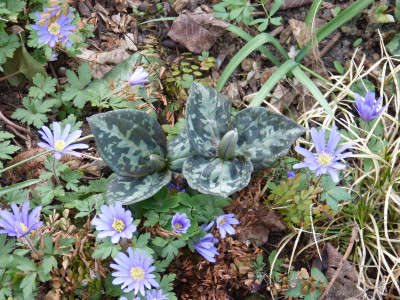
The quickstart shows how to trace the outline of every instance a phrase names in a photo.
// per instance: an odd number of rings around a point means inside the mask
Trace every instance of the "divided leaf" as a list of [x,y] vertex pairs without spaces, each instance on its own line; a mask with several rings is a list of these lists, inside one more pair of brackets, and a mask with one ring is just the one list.
[[241,111],[235,115],[232,121],[231,127],[238,129],[239,139],[237,145],[241,151],[235,155],[244,155],[248,157],[253,164],[255,170],[263,169],[269,166],[278,157],[285,155],[289,150],[297,138],[305,132],[305,128],[294,121],[282,115],[272,112],[260,107],[252,107]]
[[251,161],[244,156],[236,157],[230,160],[223,160],[220,158],[211,158],[203,156],[197,154],[186,159],[183,165],[183,175],[187,180],[189,185],[194,188],[203,193],[226,197],[233,193],[246,187],[249,182],[253,168]]
[[208,157],[216,157],[218,152],[218,145],[220,140],[228,130],[228,125],[230,120],[231,110],[231,100],[214,89],[210,87],[206,87],[198,83],[193,83],[191,87],[190,94],[187,101],[185,118],[186,122],[186,128],[190,142],[197,152]]
[[165,136],[161,127],[157,121],[143,111],[124,109],[95,115],[89,118],[88,121],[96,141],[99,152],[101,156],[114,172],[121,176],[136,177],[147,175],[153,172],[150,166],[150,154],[156,154],[165,157],[166,153]]
[[126,177],[118,176],[110,181],[106,194],[107,201],[109,204],[113,204],[118,201],[121,201],[123,205],[126,205],[138,202],[146,199],[152,196],[158,192],[162,187],[169,183],[172,175],[171,171],[167,170],[163,173],[155,172],[146,176],[137,178],[130,177]]

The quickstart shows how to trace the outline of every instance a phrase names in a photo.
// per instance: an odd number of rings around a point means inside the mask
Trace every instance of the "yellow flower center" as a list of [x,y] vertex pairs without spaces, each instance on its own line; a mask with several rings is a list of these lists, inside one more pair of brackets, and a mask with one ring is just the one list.
[[55,142],[54,147],[57,151],[62,151],[66,146],[64,141],[60,140],[59,140]]
[[58,35],[60,33],[61,27],[57,22],[54,22],[49,25],[51,26],[48,26],[48,30],[50,34],[54,35]]
[[28,231],[26,230],[28,230],[26,225],[24,223],[20,223],[20,225],[24,233]]
[[135,267],[131,269],[130,274],[133,279],[139,281],[137,280],[142,280],[144,277],[145,273],[143,269],[139,267]]
[[219,225],[224,225],[226,222],[227,218],[225,216],[224,219],[223,217],[219,223]]
[[125,223],[121,220],[117,219],[114,218],[114,223],[113,221],[112,227],[113,229],[119,232],[122,232],[123,231],[125,227]]
[[326,153],[322,151],[318,156],[317,160],[320,166],[322,166],[326,167],[332,164],[333,157]]
[[175,229],[177,229],[178,230],[183,228],[182,224],[180,223],[176,223],[175,225]]

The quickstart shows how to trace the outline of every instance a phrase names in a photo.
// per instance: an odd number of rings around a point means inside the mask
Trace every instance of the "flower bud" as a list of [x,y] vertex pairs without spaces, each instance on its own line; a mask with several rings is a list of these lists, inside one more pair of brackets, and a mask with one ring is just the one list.
[[223,138],[221,140],[218,148],[220,157],[225,160],[228,160],[234,157],[236,145],[237,145],[238,137],[238,133],[236,128],[232,130],[231,130],[225,134]]
[[150,167],[151,167],[153,171],[160,172],[165,168],[166,164],[165,159],[159,155],[157,154],[151,154],[150,157]]

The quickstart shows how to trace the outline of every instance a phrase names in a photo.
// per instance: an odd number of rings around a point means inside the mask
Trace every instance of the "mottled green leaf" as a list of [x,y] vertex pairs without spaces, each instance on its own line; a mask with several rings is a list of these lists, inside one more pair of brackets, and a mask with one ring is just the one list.
[[125,205],[135,203],[143,200],[148,198],[152,196],[156,193],[171,180],[171,171],[167,170],[165,173],[161,173],[155,172],[143,177],[138,178],[118,176],[110,181],[106,194],[107,203],[112,204],[117,201],[121,201]]
[[186,159],[183,165],[183,173],[188,182],[191,187],[203,193],[226,197],[239,190],[243,189],[249,183],[253,167],[251,161],[244,156],[236,157],[230,160],[223,160],[220,158],[210,158],[199,155],[195,155]]
[[103,159],[110,167],[115,172],[121,176],[139,177],[153,172],[150,166],[150,154],[157,154],[165,158],[166,151],[165,135],[161,127],[157,121],[143,111],[124,109],[95,115],[89,118],[88,121],[93,133],[100,154]]
[[231,108],[231,100],[214,89],[210,87],[206,87],[198,83],[193,83],[191,86],[190,94],[187,101],[185,118],[186,122],[186,127],[190,142],[197,152],[202,154],[204,156],[213,157],[217,156],[218,146],[220,140],[228,130],[228,126],[230,118]]
[[189,141],[187,134],[187,130],[184,128],[183,132],[176,137],[170,142],[168,144],[168,151],[167,155],[168,163],[168,167],[169,169],[177,172],[181,172],[183,164],[186,158],[197,153],[194,148]]
[[238,147],[238,151],[235,155],[246,155],[251,161],[255,170],[267,168],[277,157],[285,155],[297,138],[305,132],[305,128],[292,120],[282,115],[272,112],[260,107],[251,107],[237,113],[232,121],[231,128],[237,128],[239,134]]

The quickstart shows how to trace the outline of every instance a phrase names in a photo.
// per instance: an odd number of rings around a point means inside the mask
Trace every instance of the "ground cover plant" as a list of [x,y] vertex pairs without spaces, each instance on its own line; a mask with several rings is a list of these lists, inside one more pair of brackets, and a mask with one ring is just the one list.
[[400,7],[398,1],[249,1],[242,0],[202,1],[123,1],[4,0],[0,4],[0,299],[370,299],[395,299],[400,297],[399,97],[398,26]]

